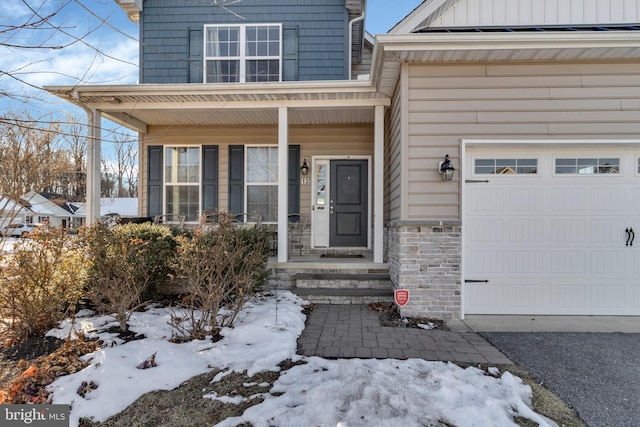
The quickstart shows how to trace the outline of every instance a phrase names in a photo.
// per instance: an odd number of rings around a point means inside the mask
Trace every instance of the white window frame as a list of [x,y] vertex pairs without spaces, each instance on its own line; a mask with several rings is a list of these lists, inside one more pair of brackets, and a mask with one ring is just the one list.
[[[473,160],[473,170],[472,175],[480,177],[495,176],[500,176],[504,175],[513,177],[514,176],[527,176],[531,177],[539,175],[540,161],[539,157],[507,156],[499,157],[479,156],[477,157],[473,157],[472,162]],[[479,160],[493,160],[495,168],[496,166],[496,162],[500,160],[512,160],[512,159],[516,161],[515,169],[513,174],[507,173],[481,173],[477,172],[478,165],[475,163]],[[517,164],[519,160],[536,160],[536,172],[532,173],[518,173],[517,170],[518,166]]]
[[[552,168],[553,176],[558,177],[576,177],[599,176],[599,177],[606,176],[623,176],[622,170],[623,168],[623,156],[619,155],[584,155],[579,157],[568,155],[554,155],[552,161]],[[582,173],[578,172],[572,173],[557,173],[557,161],[561,159],[575,159],[576,161],[586,159],[596,159],[598,163],[596,166],[600,166],[599,161],[603,159],[617,159],[618,163],[618,169],[617,173]],[[576,165],[576,172],[577,170],[577,163]]]
[[[182,186],[182,187],[189,186],[193,186],[198,188],[198,208],[196,218],[194,221],[185,221],[187,222],[194,223],[198,222],[198,215],[201,214],[202,198],[202,192],[201,188],[202,180],[202,147],[199,145],[168,144],[163,146],[163,162],[162,166],[163,186],[163,215],[173,214],[173,212],[167,212],[167,187]],[[187,148],[185,149],[194,148],[198,149],[198,180],[193,182],[174,182],[168,183],[166,170],[167,166],[167,149],[173,149],[176,148]]]
[[[247,61],[260,60],[279,60],[278,82],[282,82],[283,50],[283,39],[282,24],[274,23],[252,23],[250,24],[224,24],[204,25],[203,50],[203,82],[208,83],[219,83],[217,82],[207,82],[207,65],[208,61],[221,60],[235,60],[239,61],[239,79],[238,83],[246,83],[247,71]],[[278,56],[247,56],[247,27],[277,27],[279,34],[279,49]],[[239,56],[207,56],[208,30],[215,28],[239,28]]]
[[[256,145],[245,145],[244,162],[244,198],[244,204],[243,208],[246,213],[253,214],[248,208],[248,186],[265,186],[278,187],[278,174],[273,182],[258,182],[260,181],[253,182],[248,179],[249,175],[248,171],[249,167],[249,150],[252,148],[276,148],[276,174],[279,170],[277,150],[279,149],[278,145],[268,144],[258,144]],[[269,221],[262,217],[262,224],[277,224],[277,211],[276,213],[276,221]]]

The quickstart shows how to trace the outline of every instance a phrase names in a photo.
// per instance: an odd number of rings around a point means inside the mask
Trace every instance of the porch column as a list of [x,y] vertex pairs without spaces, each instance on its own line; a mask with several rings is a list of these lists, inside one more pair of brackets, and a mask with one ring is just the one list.
[[89,116],[88,142],[87,151],[87,165],[86,188],[86,225],[90,225],[97,221],[100,215],[100,186],[101,182],[100,175],[101,151],[101,113],[97,110],[92,110]]
[[277,251],[278,262],[286,262],[288,258],[288,109],[285,107],[280,107],[278,113],[278,208],[278,253]]
[[374,205],[374,248],[373,259],[374,263],[383,263],[384,235],[384,212],[383,210],[384,196],[384,106],[378,104],[375,108],[374,143]]

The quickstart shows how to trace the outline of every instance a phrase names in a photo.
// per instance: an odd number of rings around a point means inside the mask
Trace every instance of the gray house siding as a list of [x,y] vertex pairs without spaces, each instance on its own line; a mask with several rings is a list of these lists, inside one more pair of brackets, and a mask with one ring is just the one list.
[[[252,23],[282,23],[284,32],[288,29],[297,29],[297,58],[285,57],[288,80],[310,81],[317,80],[346,80],[348,59],[346,39],[348,32],[348,16],[344,0],[324,0],[320,3],[307,0],[277,0],[266,2],[259,0],[244,0],[226,9],[203,2],[193,2],[181,0],[146,0],[140,18],[142,45],[140,72],[140,83],[175,84],[193,82],[196,74],[201,73],[198,63],[202,64],[201,52],[194,51],[194,36],[203,37],[201,30],[205,24]],[[297,65],[297,73],[291,73],[291,67]],[[292,43],[292,37],[286,37],[286,43]],[[295,51],[285,46],[285,53]]]

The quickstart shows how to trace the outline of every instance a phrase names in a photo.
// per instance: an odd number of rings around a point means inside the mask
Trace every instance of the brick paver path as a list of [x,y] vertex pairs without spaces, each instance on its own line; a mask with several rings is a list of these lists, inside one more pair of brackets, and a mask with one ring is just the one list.
[[307,356],[317,356],[325,358],[390,358],[397,359],[420,358],[427,360],[473,363],[504,364],[512,364],[510,360],[478,334],[471,332],[455,332],[440,330],[427,330],[415,328],[391,327],[381,326],[377,313],[368,310],[366,305],[323,305],[316,305],[307,320],[305,329],[298,340],[298,353]]

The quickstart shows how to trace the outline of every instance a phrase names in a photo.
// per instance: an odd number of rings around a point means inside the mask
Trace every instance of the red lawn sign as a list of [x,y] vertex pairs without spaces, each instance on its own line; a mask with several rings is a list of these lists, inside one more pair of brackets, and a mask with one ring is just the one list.
[[398,290],[394,290],[394,299],[396,303],[398,306],[403,307],[408,303],[409,299],[409,291],[405,289],[396,289]]

